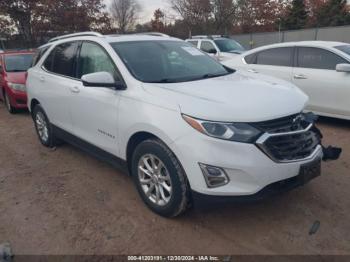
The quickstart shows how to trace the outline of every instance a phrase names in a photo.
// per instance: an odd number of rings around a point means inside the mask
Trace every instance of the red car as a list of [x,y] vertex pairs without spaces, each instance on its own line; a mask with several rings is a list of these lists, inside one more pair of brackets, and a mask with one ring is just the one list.
[[33,51],[12,51],[10,52],[0,53],[0,97],[5,103],[6,107],[10,113],[15,113],[17,109],[27,109],[27,97],[25,84],[26,80],[26,74],[27,70],[31,67],[33,59],[34,53]]

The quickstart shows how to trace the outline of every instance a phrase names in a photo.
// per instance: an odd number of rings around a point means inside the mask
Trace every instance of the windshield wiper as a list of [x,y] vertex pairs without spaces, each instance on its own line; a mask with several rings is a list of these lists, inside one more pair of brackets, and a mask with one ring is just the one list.
[[203,79],[214,78],[224,76],[230,73],[228,73],[227,71],[227,73],[217,74],[206,74],[201,77],[201,79]]
[[177,81],[173,79],[165,78],[163,79],[162,79],[154,81],[150,81],[149,83],[176,83]]

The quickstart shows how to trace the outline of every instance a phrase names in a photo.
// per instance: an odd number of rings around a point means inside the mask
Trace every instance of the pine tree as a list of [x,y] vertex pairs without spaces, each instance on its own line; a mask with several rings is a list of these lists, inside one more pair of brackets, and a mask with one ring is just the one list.
[[293,0],[291,5],[288,9],[286,18],[282,19],[282,26],[284,30],[293,30],[300,29],[304,28],[307,22],[308,17],[308,13],[304,0]]
[[350,15],[348,10],[347,9],[347,1],[345,0],[330,0],[323,6],[322,6],[317,14],[317,25],[321,27],[328,26],[338,26],[345,25],[350,23]]

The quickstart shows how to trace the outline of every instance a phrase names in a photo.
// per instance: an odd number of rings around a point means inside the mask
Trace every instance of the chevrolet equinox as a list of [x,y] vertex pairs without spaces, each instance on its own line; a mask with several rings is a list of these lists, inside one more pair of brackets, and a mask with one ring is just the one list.
[[259,198],[272,192],[279,192],[306,183],[320,174],[321,159],[323,154],[319,136],[313,130],[313,123],[307,120],[302,112],[308,100],[307,96],[292,84],[263,75],[229,69],[190,44],[178,39],[156,34],[145,34],[104,36],[97,33],[88,32],[57,37],[38,49],[35,64],[29,71],[27,81],[28,103],[40,141],[44,146],[53,147],[60,141],[66,141],[87,151],[97,157],[126,168],[133,179],[140,195],[147,206],[157,214],[167,217],[174,217],[184,212],[194,200]]

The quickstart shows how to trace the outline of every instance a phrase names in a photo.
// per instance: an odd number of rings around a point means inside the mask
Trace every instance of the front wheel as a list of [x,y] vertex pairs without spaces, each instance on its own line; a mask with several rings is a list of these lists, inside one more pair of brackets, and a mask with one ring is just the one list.
[[175,217],[186,211],[190,205],[190,188],[185,173],[176,157],[164,143],[157,139],[152,139],[143,142],[137,147],[133,155],[132,162],[132,174],[139,193],[144,202],[151,210],[160,215],[166,217]]

